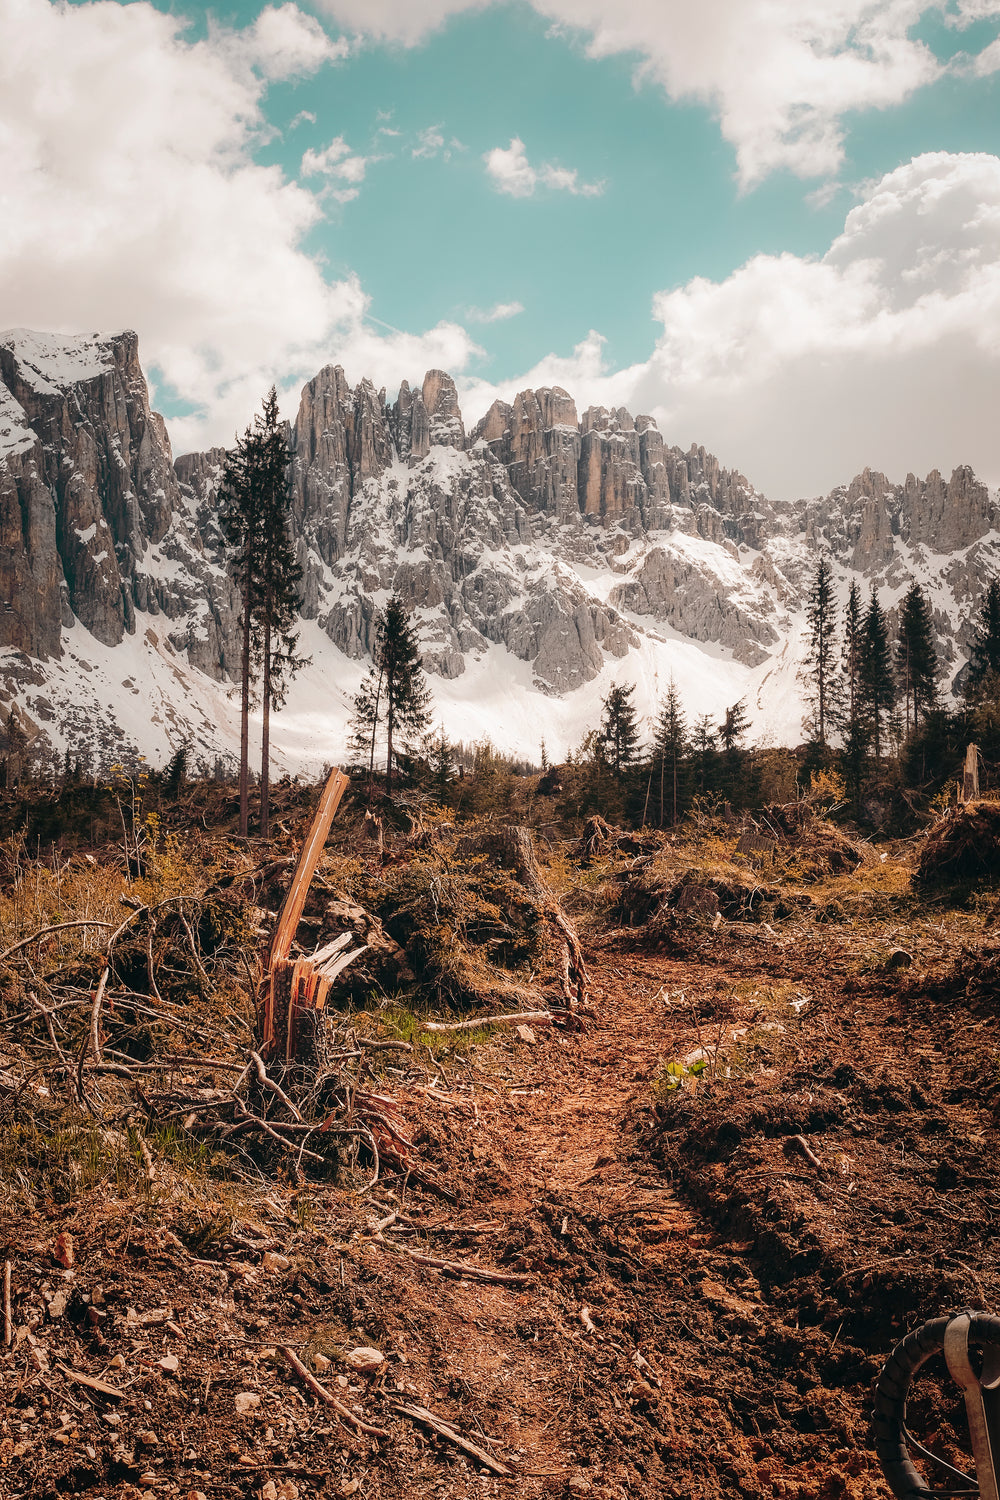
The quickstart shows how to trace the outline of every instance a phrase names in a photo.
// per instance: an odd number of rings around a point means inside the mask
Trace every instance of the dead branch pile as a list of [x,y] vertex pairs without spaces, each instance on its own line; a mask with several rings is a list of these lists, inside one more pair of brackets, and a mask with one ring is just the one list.
[[678,915],[688,921],[701,919],[714,920],[717,914],[730,921],[756,922],[794,915],[809,898],[797,899],[784,892],[735,872],[727,873],[696,866],[679,871],[675,860],[665,856],[627,874],[611,918],[616,925],[645,928],[652,942],[660,936],[659,928],[665,923],[672,933]]
[[987,800],[976,800],[950,809],[929,831],[921,853],[915,879],[918,884],[927,888],[980,879],[994,880],[1000,877],[1000,803]]
[[794,851],[798,876],[806,882],[851,872],[864,862],[864,856],[857,844],[831,822],[819,816],[810,802],[803,800],[784,804],[774,804],[764,808],[752,819],[752,830],[760,837],[774,840],[775,853]]
[[588,864],[596,857],[617,854],[631,856],[657,853],[662,846],[662,836],[655,832],[639,833],[629,833],[613,828],[599,814],[592,814],[586,821],[577,848],[577,854],[582,863]]
[[[247,1019],[246,975],[236,991],[232,950],[202,948],[194,900],[176,897],[153,908],[130,909],[114,932],[92,923],[101,948],[86,961],[78,959],[70,972],[40,973],[38,948],[53,939],[48,929],[14,946],[0,960],[0,1007],[6,1043],[0,1062],[0,1128],[14,1133],[24,1163],[42,1183],[75,1172],[76,1145],[122,1157],[150,1179],[162,1148],[183,1139],[208,1167],[217,1162],[303,1178],[337,1179],[348,1169],[376,1179],[385,1164],[435,1186],[435,1173],[419,1160],[393,1097],[384,1093],[376,1067],[385,1046],[407,1055],[412,1047],[367,1037],[356,1027],[335,1025],[320,1013],[316,1044],[291,1066],[262,1059]],[[164,954],[176,966],[183,954],[153,945],[154,934],[170,934],[170,920],[181,920],[190,963],[187,985],[175,982],[183,1001],[167,999]],[[136,955],[140,949],[154,957],[140,975]],[[88,963],[93,979],[88,986],[79,982]]]
[[576,929],[543,876],[536,858],[530,831],[519,825],[492,825],[462,840],[458,848],[485,858],[486,862],[508,872],[527,894],[548,926],[560,953],[560,980],[565,1003],[570,1009],[587,1004],[589,988],[589,977]]

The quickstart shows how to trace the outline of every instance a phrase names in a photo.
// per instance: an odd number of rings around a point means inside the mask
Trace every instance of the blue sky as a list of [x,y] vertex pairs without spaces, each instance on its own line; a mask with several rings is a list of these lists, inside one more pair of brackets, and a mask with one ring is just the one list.
[[[178,448],[228,439],[272,378],[286,397],[326,359],[393,386],[447,361],[460,381],[470,417],[527,380],[558,380],[579,397],[653,409],[672,442],[702,441],[776,495],[815,492],[867,463],[922,468],[967,460],[1000,481],[1000,455],[973,394],[996,378],[1000,319],[1000,0],[843,0],[834,23],[825,0],[718,0],[694,8],[684,0],[554,0],[485,6],[468,0],[320,0],[297,7],[161,5],[76,2],[72,18],[48,0],[0,0],[0,133],[6,109],[16,169],[0,203],[19,228],[0,243],[0,322],[71,329],[134,325]],[[51,100],[23,84],[23,71],[44,56]],[[60,220],[80,232],[77,253],[57,247]],[[59,93],[81,105],[60,112]]]

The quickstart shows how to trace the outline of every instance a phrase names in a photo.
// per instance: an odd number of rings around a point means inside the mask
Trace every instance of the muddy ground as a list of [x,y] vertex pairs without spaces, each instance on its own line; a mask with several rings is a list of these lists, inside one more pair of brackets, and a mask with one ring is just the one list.
[[[95,1500],[433,1496],[760,1497],[869,1500],[889,1494],[870,1449],[871,1387],[893,1343],[923,1320],[965,1305],[1000,1307],[996,1107],[999,1085],[994,971],[977,957],[955,972],[955,947],[937,950],[931,923],[900,957],[898,926],[862,962],[851,926],[692,924],[687,935],[654,952],[637,932],[590,936],[592,1008],[581,1031],[536,1027],[534,1041],[503,1033],[488,1044],[429,1060],[425,1075],[380,1075],[441,1185],[435,1193],[388,1173],[370,1193],[276,1183],[224,1184],[194,1223],[175,1212],[161,1171],[143,1200],[117,1200],[114,1180],[32,1217],[0,1217],[0,1255],[12,1263],[13,1348],[0,1354],[0,1494],[7,1500],[79,1495]],[[929,1378],[911,1404],[912,1426],[954,1458],[961,1404]],[[385,1435],[360,1432],[307,1390],[280,1350],[288,1345],[349,1410]],[[375,1346],[385,1361],[371,1379],[341,1361],[354,1345]],[[397,1407],[422,1407],[481,1451],[478,1457]],[[80,1384],[81,1375],[106,1382],[112,1395]]]

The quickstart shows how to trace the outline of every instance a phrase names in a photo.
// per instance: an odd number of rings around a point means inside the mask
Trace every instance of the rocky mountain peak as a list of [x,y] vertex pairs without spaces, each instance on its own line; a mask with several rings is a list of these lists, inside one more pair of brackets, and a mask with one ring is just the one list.
[[[747,693],[753,714],[788,713],[800,690],[793,681],[804,628],[802,611],[819,548],[830,554],[844,589],[851,577],[884,588],[890,613],[901,586],[916,576],[932,591],[942,655],[954,652],[985,579],[1000,569],[997,505],[968,467],[895,483],[871,468],[826,498],[777,507],[700,445],[668,445],[653,416],[591,405],[582,413],[561,386],[519,391],[511,402],[496,400],[467,436],[453,378],[431,369],[417,387],[403,380],[394,403],[368,379],[351,388],[341,367],[330,364],[305,384],[290,435],[293,531],[303,574],[301,613],[314,650],[334,652],[320,692],[348,701],[338,683],[345,663],[360,662],[370,649],[379,600],[400,592],[418,620],[425,666],[444,685],[471,676],[493,702],[498,682],[534,734],[539,694],[592,705],[598,684],[618,679],[644,682],[650,710],[669,675],[686,672],[697,703],[713,691],[729,703]],[[27,710],[54,723],[68,744],[82,745],[105,716],[100,697],[81,710],[89,642],[140,654],[161,697],[146,712],[141,733],[180,723],[174,699],[235,675],[239,652],[238,601],[227,574],[216,503],[225,450],[172,458],[164,423],[150,408],[134,333],[66,340],[17,330],[0,336],[0,649],[0,683],[34,683]],[[217,696],[196,711],[198,743],[209,747],[224,714]],[[146,687],[134,670],[120,687],[140,699]],[[60,651],[70,658],[65,678],[52,673]]]

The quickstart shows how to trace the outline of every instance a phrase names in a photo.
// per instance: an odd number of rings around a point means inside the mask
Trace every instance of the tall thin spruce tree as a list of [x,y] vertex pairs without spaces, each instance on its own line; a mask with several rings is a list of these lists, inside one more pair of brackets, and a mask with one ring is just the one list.
[[368,752],[370,777],[373,773],[376,741],[380,726],[384,726],[386,746],[386,793],[391,794],[399,738],[404,734],[414,738],[429,727],[431,699],[422,667],[416,634],[402,599],[395,594],[377,618],[372,665],[354,700],[352,749]]
[[255,646],[254,620],[261,548],[261,515],[257,500],[262,462],[260,435],[256,424],[249,426],[226,456],[218,493],[220,522],[229,550],[229,570],[240,596],[241,662],[240,694],[241,718],[239,780],[239,826],[241,835],[247,837],[249,825],[249,715],[251,699],[251,667]]
[[1000,580],[992,579],[988,586],[978,613],[963,690],[966,701],[975,706],[989,698],[1000,698]]
[[276,392],[273,386],[254,421],[226,457],[218,495],[220,522],[230,550],[229,567],[241,599],[241,659],[240,832],[245,837],[249,827],[249,713],[252,699],[251,672],[262,667],[263,724],[261,774],[261,835],[268,836],[269,772],[269,715],[283,701],[288,679],[301,664],[295,653],[297,634],[294,627],[298,607],[297,588],[301,576],[289,535],[288,445],[278,419]]
[[639,739],[637,712],[631,700],[635,690],[634,684],[626,688],[621,685],[613,686],[604,700],[600,734],[601,743],[607,760],[616,777],[620,779],[637,758]]
[[903,697],[906,730],[916,732],[921,716],[925,716],[935,705],[937,694],[937,678],[938,666],[930,607],[918,583],[914,581],[903,600],[900,613],[896,660],[899,687]]
[[262,728],[260,806],[260,837],[267,838],[269,833],[270,712],[283,706],[290,679],[304,662],[297,654],[299,589],[303,571],[296,558],[290,530],[291,498],[289,483],[290,456],[286,436],[279,422],[276,391],[273,386],[265,399],[261,421],[263,458],[261,501],[263,509],[263,539],[260,580],[256,613],[261,640],[262,671]]
[[847,783],[855,802],[859,801],[870,737],[868,721],[863,707],[861,668],[864,651],[864,612],[859,584],[854,580],[851,585],[844,613],[844,632],[842,656],[842,706],[843,764]]
[[685,771],[688,745],[685,718],[678,691],[672,677],[667,692],[660,705],[654,727],[651,761],[651,770],[658,772],[659,786],[659,827],[664,827],[666,806],[670,807],[671,823],[676,826]]
[[863,622],[859,676],[860,698],[862,707],[870,726],[876,761],[881,761],[882,748],[897,701],[897,690],[894,676],[887,618],[873,586]]
[[836,634],[837,606],[832,568],[825,554],[820,558],[807,605],[807,618],[810,628],[810,640],[807,661],[812,676],[808,698],[813,711],[812,724],[815,740],[822,751],[826,750],[829,735],[835,719],[840,682],[837,672],[837,653]]

